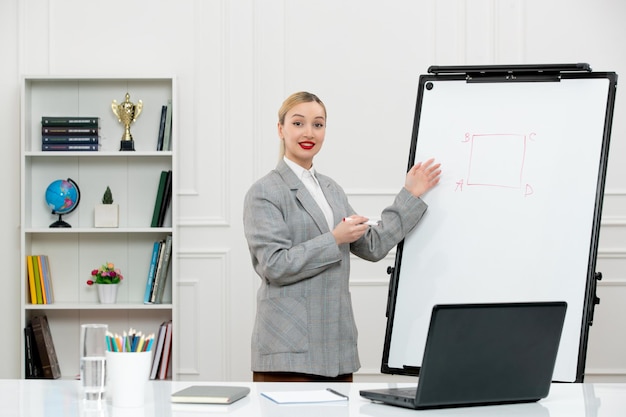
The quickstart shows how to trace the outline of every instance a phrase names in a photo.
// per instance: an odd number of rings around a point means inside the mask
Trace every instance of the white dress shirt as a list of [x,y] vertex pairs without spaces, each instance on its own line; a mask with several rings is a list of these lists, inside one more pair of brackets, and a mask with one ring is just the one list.
[[309,192],[313,197],[322,211],[325,217],[330,230],[334,230],[334,220],[332,210],[326,198],[325,197],[317,179],[315,176],[315,170],[312,166],[310,170],[307,170],[289,159],[285,155],[284,159],[285,163],[292,169],[298,178],[302,181]]

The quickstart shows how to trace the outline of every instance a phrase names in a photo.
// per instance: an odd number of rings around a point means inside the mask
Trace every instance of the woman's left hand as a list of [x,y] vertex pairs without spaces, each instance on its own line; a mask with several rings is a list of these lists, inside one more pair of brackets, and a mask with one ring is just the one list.
[[410,169],[406,176],[405,184],[405,188],[416,197],[419,197],[439,183],[441,171],[440,169],[441,163],[435,163],[434,157],[424,162],[418,162]]

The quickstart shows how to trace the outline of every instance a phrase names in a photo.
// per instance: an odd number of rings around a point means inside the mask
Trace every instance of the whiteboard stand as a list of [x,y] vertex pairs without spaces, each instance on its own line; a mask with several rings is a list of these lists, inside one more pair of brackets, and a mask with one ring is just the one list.
[[596,286],[601,274],[595,269],[617,77],[614,72],[593,72],[588,64],[553,64],[504,66],[430,67],[429,73],[420,76],[408,167],[432,157],[443,164],[440,184],[422,197],[429,207],[421,221],[398,246],[390,280],[386,331],[381,371],[389,374],[418,375],[432,307],[437,304],[548,301],[567,301],[568,309],[553,377],[554,381],[579,382],[583,381],[589,328],[597,303]]

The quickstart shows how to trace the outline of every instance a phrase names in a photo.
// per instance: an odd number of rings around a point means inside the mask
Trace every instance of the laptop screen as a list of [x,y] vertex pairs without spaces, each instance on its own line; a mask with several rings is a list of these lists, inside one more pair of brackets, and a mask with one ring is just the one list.
[[414,370],[420,370],[417,390],[393,388],[374,390],[361,390],[361,395],[374,401],[416,409],[527,402],[534,402],[548,395],[558,352],[567,304],[560,302],[540,302],[437,305],[433,307],[421,367],[406,365]]
[[506,403],[510,402],[535,401],[548,395],[551,382],[566,311],[566,302],[536,302],[526,303],[436,305],[433,309],[420,374],[415,403],[422,406],[437,405]]

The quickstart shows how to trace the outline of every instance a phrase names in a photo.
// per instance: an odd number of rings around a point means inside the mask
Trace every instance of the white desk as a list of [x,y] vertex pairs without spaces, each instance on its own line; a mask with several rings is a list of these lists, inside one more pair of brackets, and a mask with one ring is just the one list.
[[[387,385],[379,383],[343,383],[327,384],[297,383],[293,384],[279,383],[229,383],[150,381],[146,394],[145,407],[124,409],[111,407],[110,402],[101,410],[88,409],[80,399],[80,381],[62,380],[0,380],[0,416],[49,417],[57,416],[106,417],[151,417],[224,415],[244,417],[352,417],[356,416],[387,417],[424,415],[429,416],[477,416],[552,417],[622,417],[626,415],[626,384],[554,384],[548,397],[537,403],[418,411],[372,403],[359,396],[359,389],[381,388]],[[216,385],[250,385],[251,391],[247,397],[229,406],[170,404],[169,397],[171,392],[193,384]],[[330,387],[350,396],[349,403],[340,405],[277,405],[258,394],[265,391],[320,389]],[[410,384],[399,384],[404,387]]]

